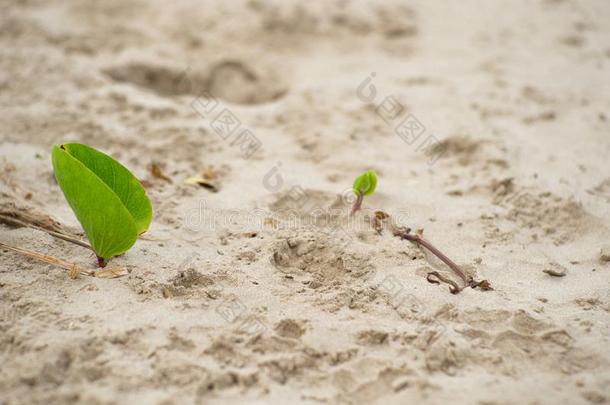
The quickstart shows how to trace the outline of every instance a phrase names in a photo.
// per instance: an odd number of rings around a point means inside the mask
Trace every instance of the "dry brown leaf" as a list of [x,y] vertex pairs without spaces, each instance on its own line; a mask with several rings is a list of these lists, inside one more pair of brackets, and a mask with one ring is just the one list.
[[100,278],[116,278],[128,275],[128,272],[126,268],[120,267],[116,267],[114,268],[109,268],[97,271],[94,274],[95,277]]
[[165,287],[162,291],[163,297],[167,299],[173,298],[174,296],[172,292],[169,288]]
[[195,177],[190,177],[185,180],[184,183],[190,185],[197,185],[216,193],[220,190],[216,184],[209,181],[202,177],[198,176],[193,176]]
[[219,172],[212,166],[208,166],[202,173],[202,177],[207,180],[212,181],[218,179],[219,175]]
[[164,180],[171,184],[173,182],[172,181],[169,177],[164,174],[159,164],[153,162],[150,167],[150,172],[153,177]]

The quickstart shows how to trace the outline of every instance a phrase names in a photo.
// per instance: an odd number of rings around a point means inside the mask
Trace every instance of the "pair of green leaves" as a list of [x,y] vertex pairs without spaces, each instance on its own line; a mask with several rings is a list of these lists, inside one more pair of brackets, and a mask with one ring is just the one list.
[[356,195],[367,196],[372,194],[375,190],[377,183],[377,175],[373,170],[369,170],[364,173],[356,178],[353,184],[353,190]]
[[141,184],[129,170],[109,156],[85,145],[73,143],[54,147],[52,153],[52,161],[56,179],[68,202],[82,226],[97,256],[106,259],[122,254],[132,247],[140,234],[147,230],[152,220],[152,206]]

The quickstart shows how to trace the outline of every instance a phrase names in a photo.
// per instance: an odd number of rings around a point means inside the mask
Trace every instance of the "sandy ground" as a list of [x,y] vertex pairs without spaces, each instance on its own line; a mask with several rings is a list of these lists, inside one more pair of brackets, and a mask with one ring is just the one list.
[[[109,265],[126,267],[130,274],[118,279],[69,278],[65,270],[0,250],[0,404],[39,403],[442,403],[610,403],[610,88],[610,3],[606,1],[420,1],[398,2],[314,1],[50,1],[24,0],[0,2],[0,211],[41,219],[39,223],[79,235],[81,229],[53,178],[49,148],[59,142],[78,141],[99,148],[127,165],[144,182],[156,212],[148,237]],[[418,229],[473,276],[491,281],[493,292],[468,288],[458,295],[425,280],[429,271],[451,272],[415,245],[374,229],[373,210],[382,210],[403,225]],[[52,255],[92,269],[95,259],[89,251],[36,230],[0,224],[0,242]],[[379,173],[378,193],[364,202],[365,209],[349,220],[350,186],[355,176],[370,167]],[[184,184],[192,176],[203,176],[210,186]],[[152,175],[154,164],[167,179]]]

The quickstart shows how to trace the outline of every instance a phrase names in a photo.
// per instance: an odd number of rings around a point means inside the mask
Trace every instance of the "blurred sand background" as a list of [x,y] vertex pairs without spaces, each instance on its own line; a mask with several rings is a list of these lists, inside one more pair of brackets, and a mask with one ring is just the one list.
[[[606,1],[278,1],[23,1],[0,1],[0,212],[31,216],[75,234],[82,232],[53,177],[49,151],[54,143],[84,142],[114,156],[143,180],[155,208],[155,219],[146,239],[109,265],[126,267],[130,274],[118,279],[69,278],[66,271],[0,250],[0,404],[65,403],[373,403],[582,404],[610,402],[610,88],[610,3]],[[372,228],[371,213],[379,208],[412,229],[424,228],[424,235],[478,279],[489,279],[495,291],[466,290],[456,295],[425,280],[428,271],[450,272],[418,247]],[[92,253],[36,230],[0,224],[0,241],[94,268]],[[352,179],[368,168],[379,173],[378,190],[354,221],[347,221]],[[207,187],[184,183],[196,175],[206,181]],[[223,127],[218,117],[227,117],[233,123]],[[403,123],[416,123],[405,133]]]

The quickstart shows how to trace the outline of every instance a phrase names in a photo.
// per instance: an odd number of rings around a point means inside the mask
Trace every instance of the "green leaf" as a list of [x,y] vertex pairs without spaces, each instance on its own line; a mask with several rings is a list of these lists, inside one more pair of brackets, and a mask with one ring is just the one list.
[[353,190],[356,195],[360,195],[367,196],[372,194],[375,190],[377,183],[377,175],[373,170],[369,170],[364,173],[356,178],[353,184]]
[[152,206],[141,184],[129,170],[110,157],[86,145],[72,143],[53,147],[52,160],[56,179],[68,202],[82,226],[97,256],[107,259],[122,254],[131,248],[139,235],[147,230],[152,220]]

